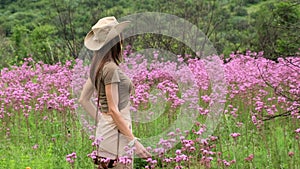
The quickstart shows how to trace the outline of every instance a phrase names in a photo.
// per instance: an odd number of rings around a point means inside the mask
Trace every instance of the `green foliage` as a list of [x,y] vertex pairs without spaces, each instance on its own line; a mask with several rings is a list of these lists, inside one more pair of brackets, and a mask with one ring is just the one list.
[[247,10],[243,7],[236,7],[234,10],[236,15],[239,16],[247,16],[248,14]]
[[267,57],[271,59],[275,59],[279,56],[291,56],[300,50],[298,50],[300,42],[300,36],[297,30],[299,29],[300,17],[299,3],[283,2],[278,3],[270,2],[261,7],[261,9],[255,13],[254,17],[255,19],[253,23],[256,33],[256,37],[253,42],[256,50],[262,50],[268,53]]
[[[96,23],[99,18],[112,15],[118,18],[134,13],[152,11],[172,14],[185,19],[194,24],[205,33],[221,55],[222,52],[226,56],[233,51],[239,50],[243,51],[248,49],[253,50],[262,50],[269,54],[267,57],[275,59],[280,56],[294,55],[298,50],[300,42],[298,33],[300,13],[298,2],[293,0],[286,1],[270,0],[272,1],[249,0],[217,1],[205,0],[201,1],[197,0],[174,0],[170,1],[162,0],[144,0],[140,1],[126,0],[102,1],[101,3],[97,0],[57,0],[53,1],[45,0],[24,2],[20,0],[3,0],[0,4],[0,34],[1,40],[0,49],[0,59],[2,60],[0,68],[15,64],[19,65],[22,58],[30,56],[46,63],[55,63],[59,61],[63,62],[68,59],[77,58],[83,45],[83,41],[84,37],[93,24]],[[163,48],[177,54],[183,54],[190,51],[190,49],[176,40],[167,37],[142,35],[128,39],[128,43],[140,44],[135,49],[143,47],[150,48],[156,47]]]
[[245,3],[251,4],[255,4],[261,1],[262,0],[246,0]]
[[35,60],[43,61],[45,63],[56,63],[60,61],[65,61],[71,57],[60,58],[63,54],[61,52],[55,49],[59,41],[55,40],[58,39],[57,34],[57,30],[55,26],[47,24],[43,25],[37,25],[31,30],[30,30],[24,26],[17,26],[13,28],[12,32],[12,36],[10,37],[11,45],[13,49],[14,57],[9,57],[5,58],[6,62],[10,65],[15,64],[22,64],[23,57],[31,57]]
[[57,31],[53,25],[41,25],[43,26],[39,26],[35,27],[33,31],[31,32],[29,40],[30,40],[32,47],[31,51],[34,53],[32,54],[36,60],[41,60],[45,62],[46,63],[54,63],[58,61],[53,58],[56,57],[53,53],[52,48],[55,44],[54,43],[56,42],[51,41],[51,38],[55,37],[55,35],[57,32]]

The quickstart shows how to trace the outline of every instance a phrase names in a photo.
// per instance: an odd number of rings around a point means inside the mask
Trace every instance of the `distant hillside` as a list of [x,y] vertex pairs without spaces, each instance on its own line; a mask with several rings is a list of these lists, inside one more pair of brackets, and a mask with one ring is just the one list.
[[[186,19],[197,26],[207,35],[218,51],[226,56],[233,51],[244,51],[249,49],[258,51],[263,50],[270,55],[265,57],[275,58],[279,56],[292,55],[299,49],[299,35],[296,33],[299,28],[300,19],[299,2],[294,0],[287,1],[271,0],[227,0],[217,1],[205,0],[201,1],[197,0],[143,0],[139,1],[129,0],[115,0],[111,1],[87,0],[26,0],[25,4],[23,0],[1,0],[0,7],[0,34],[1,38],[0,51],[0,59],[6,61],[0,67],[10,64],[18,63],[25,57],[29,55],[48,63],[52,63],[69,59],[76,58],[83,43],[83,39],[90,26],[100,18],[106,16],[113,15],[119,18],[133,13],[151,11],[173,14]],[[140,41],[141,38],[135,37],[127,42],[133,42],[138,48],[151,47],[161,47],[179,54],[190,51],[182,44],[170,46],[163,43],[173,44],[177,44],[176,40],[152,35],[142,37],[144,41]]]

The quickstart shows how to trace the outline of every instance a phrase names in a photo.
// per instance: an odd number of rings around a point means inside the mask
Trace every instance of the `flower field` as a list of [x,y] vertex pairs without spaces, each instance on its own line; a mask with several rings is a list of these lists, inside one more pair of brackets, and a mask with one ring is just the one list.
[[[125,62],[120,65],[121,69],[131,78],[134,84],[134,91],[131,98],[132,104],[132,116],[136,119],[133,123],[133,131],[136,136],[143,139],[153,157],[146,160],[138,159],[133,160],[135,168],[179,168],[204,169],[209,168],[260,169],[265,168],[300,169],[300,57],[281,58],[276,62],[263,58],[263,53],[252,52],[231,54],[225,63],[220,59],[216,60],[224,71],[221,77],[212,77],[213,73],[209,73],[204,60],[198,59],[193,59],[188,56],[177,56],[174,61],[164,61],[161,53],[153,53],[152,59],[139,54],[133,54],[129,46],[124,52]],[[93,168],[92,153],[95,148],[95,137],[91,134],[94,128],[85,115],[77,102],[78,94],[89,72],[82,60],[70,61],[63,65],[59,63],[53,65],[49,65],[26,58],[22,66],[15,66],[1,69],[0,89],[0,168],[9,169],[80,168]],[[223,105],[213,131],[209,132],[208,120],[215,113],[211,107],[217,100]],[[169,126],[184,126],[185,111],[189,113],[188,123],[193,126],[188,130],[178,127],[171,131],[161,138],[159,134],[167,130]],[[225,86],[219,86],[212,83],[212,78],[224,78]],[[216,99],[213,85],[225,95],[221,100]],[[148,137],[154,138],[159,137],[158,141],[151,144],[146,142]],[[120,160],[125,163],[129,161],[124,157]],[[179,120],[182,125],[176,125]]]

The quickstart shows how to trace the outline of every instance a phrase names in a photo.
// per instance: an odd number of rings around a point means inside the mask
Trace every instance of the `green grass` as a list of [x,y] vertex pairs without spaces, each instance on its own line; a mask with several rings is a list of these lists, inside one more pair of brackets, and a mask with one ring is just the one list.
[[[0,135],[0,168],[7,169],[24,169],[29,166],[32,169],[44,169],[93,168],[93,163],[86,155],[92,151],[91,141],[88,138],[75,114],[70,111],[61,112],[49,110],[45,110],[43,113],[31,112],[27,121],[25,117],[21,114],[14,112],[14,116],[1,120]],[[227,161],[236,160],[236,163],[229,168],[240,169],[269,168],[296,169],[300,169],[300,141],[295,139],[296,133],[293,131],[299,127],[299,120],[288,117],[280,118],[267,121],[258,129],[251,121],[250,111],[253,111],[254,106],[244,104],[247,101],[246,96],[237,96],[233,99],[227,101],[225,109],[230,104],[238,109],[236,119],[228,113],[223,115],[219,124],[213,134],[219,138],[217,141],[211,144],[217,146],[211,150],[214,152],[222,152],[221,156],[213,155],[212,168],[227,168],[217,164],[217,158],[226,159]],[[144,137],[155,136],[161,133],[167,127],[180,117],[180,113],[175,109],[171,111],[170,105],[166,104],[164,108],[164,113],[156,120],[146,124],[133,123],[133,132],[139,137]],[[68,154],[76,151],[77,157],[73,166],[67,163],[65,159]],[[143,168],[147,163],[140,159],[135,159],[135,168]],[[174,151],[182,146],[178,144],[165,155],[174,157]],[[195,160],[191,162],[191,169],[198,168],[204,168]],[[235,140],[229,135],[234,132],[240,133],[242,135]],[[244,159],[251,154],[255,154],[252,162],[246,162]],[[197,120],[202,123],[206,121],[206,116],[199,116]],[[6,128],[10,128],[10,136],[6,135]],[[195,135],[191,134],[187,138],[192,139],[196,139]],[[164,167],[165,168],[174,168],[174,163]],[[289,157],[288,152],[294,152],[294,157]],[[199,102],[203,107],[207,107],[206,103]],[[42,120],[45,115],[48,115],[48,120]],[[193,153],[195,159],[202,158]],[[37,149],[32,149],[35,144],[39,145]],[[266,99],[272,95],[271,91],[265,98]],[[236,126],[238,122],[244,123],[240,126]],[[197,131],[200,127],[192,127]],[[161,165],[161,159],[158,159]],[[249,93],[252,95],[256,93]]]
[[[34,169],[55,168],[59,169],[66,168],[70,168],[70,166],[65,159],[67,154],[74,152],[80,154],[75,164],[79,168],[92,168],[93,165],[86,155],[92,151],[91,142],[88,138],[87,134],[83,132],[80,122],[77,119],[70,111],[65,112],[47,111],[40,113],[36,113],[36,117],[32,116],[33,112],[31,114],[28,119],[28,126],[24,116],[13,116],[15,119],[6,124],[11,128],[11,132],[10,136],[5,136],[5,130],[1,130],[0,153],[0,168],[7,169],[32,167],[30,168]],[[49,116],[48,120],[42,120],[43,115],[47,115]],[[35,144],[39,145],[37,149],[32,149]]]

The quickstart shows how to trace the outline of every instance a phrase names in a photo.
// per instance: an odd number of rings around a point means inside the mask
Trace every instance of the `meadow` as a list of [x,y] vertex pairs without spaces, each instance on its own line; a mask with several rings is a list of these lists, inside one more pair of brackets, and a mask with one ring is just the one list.
[[[149,151],[154,154],[152,158],[146,160],[135,158],[134,163],[135,168],[183,168],[198,169],[215,168],[252,169],[300,169],[300,101],[300,57],[279,58],[277,62],[265,59],[263,52],[232,53],[224,65],[221,57],[217,60],[223,70],[224,86],[216,86],[225,95],[224,99],[219,100],[215,98],[211,74],[207,71],[206,62],[200,59],[194,59],[189,56],[177,56],[174,61],[167,62],[160,53],[153,53],[153,58],[146,57],[140,54],[133,54],[129,46],[124,51],[125,62],[120,65],[121,69],[131,77],[135,87],[131,98],[132,106],[132,113],[137,120],[133,122],[133,133],[140,138],[158,138],[158,142],[147,143],[147,139],[144,139]],[[86,115],[77,101],[80,90],[89,73],[87,65],[81,60],[68,61],[64,64],[58,63],[52,66],[26,57],[22,66],[14,66],[1,69],[0,91],[0,168],[7,169],[29,169],[95,168],[91,159],[95,144],[93,121]],[[208,131],[207,121],[215,113],[211,107],[218,100],[223,106],[212,131]],[[157,137],[175,123],[177,127],[173,128],[163,138]],[[186,120],[192,127],[188,130],[184,129]],[[126,163],[126,156],[121,160]],[[185,111],[191,113],[186,117]],[[182,110],[183,105],[188,105]]]

